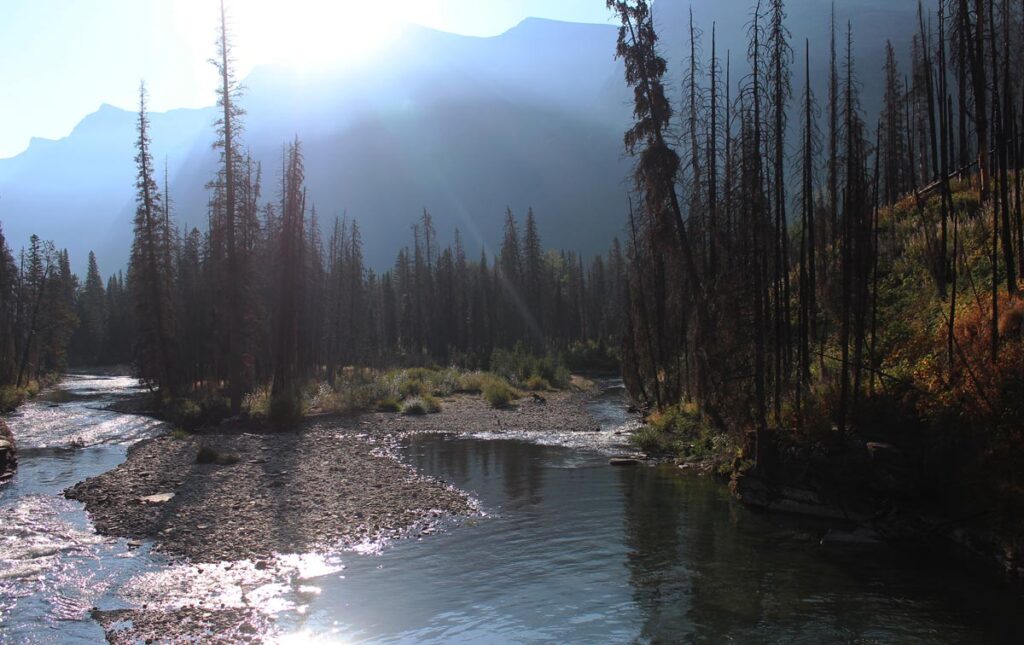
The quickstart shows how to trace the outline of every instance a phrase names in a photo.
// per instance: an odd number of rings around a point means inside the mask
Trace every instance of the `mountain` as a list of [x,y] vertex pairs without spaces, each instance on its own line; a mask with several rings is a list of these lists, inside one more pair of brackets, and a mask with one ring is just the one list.
[[[505,207],[521,214],[533,206],[546,245],[590,253],[602,251],[622,229],[630,164],[622,153],[622,134],[631,121],[631,92],[624,86],[621,62],[614,60],[615,27],[530,19],[493,38],[466,37],[409,25],[395,43],[366,64],[311,73],[275,66],[258,68],[245,80],[246,144],[264,168],[264,197],[275,197],[282,144],[297,136],[303,142],[310,199],[324,222],[343,212],[360,221],[370,266],[389,267],[398,248],[410,239],[409,227],[426,207],[444,241],[458,225],[471,253],[499,243]],[[32,232],[68,248],[77,270],[83,267],[88,250],[96,250],[105,272],[124,267],[128,256],[134,203],[134,113],[105,105],[83,119],[69,136],[57,141],[34,139],[25,153],[0,161],[0,220],[11,246],[22,245]],[[151,114],[156,164],[166,159],[175,215],[184,225],[205,227],[208,196],[205,186],[216,168],[213,125],[217,113],[213,107]],[[885,37],[892,37],[899,50],[906,50],[915,22],[912,10],[891,8],[877,0],[848,0],[837,11],[837,22],[854,19],[856,50],[869,122],[873,120],[881,90],[878,80]],[[703,51],[710,54],[710,22],[718,20],[719,49],[745,53],[745,25],[749,18],[750,0],[695,1],[694,18],[705,31]],[[827,63],[828,4],[817,0],[791,0],[788,4],[794,43],[814,40],[813,67],[822,97]],[[686,56],[687,2],[660,0],[654,5],[665,55],[676,74]],[[794,65],[794,79],[802,79],[802,63]],[[733,56],[734,71],[747,65]]]
[[[282,144],[296,136],[303,142],[310,198],[323,220],[345,212],[361,224],[369,263],[379,268],[390,265],[398,248],[410,239],[409,227],[425,208],[430,209],[442,239],[458,225],[471,248],[498,242],[506,206],[521,214],[534,206],[546,243],[591,252],[602,250],[619,230],[625,202],[622,180],[629,168],[621,153],[621,133],[629,115],[628,99],[614,55],[614,28],[530,19],[495,38],[469,38],[409,25],[399,42],[370,64],[309,75],[282,67],[257,68],[245,81],[246,145],[264,165],[264,195],[274,197]],[[0,162],[0,219],[11,245],[23,244],[32,232],[69,248],[77,268],[94,248],[107,271],[124,266],[129,251],[133,205],[135,114],[106,105],[82,120],[69,136],[58,141],[35,139],[24,153]],[[170,187],[176,217],[189,226],[205,226],[208,194],[205,185],[214,173],[217,155],[212,149],[214,108],[152,113],[152,135],[157,165],[168,159]]]

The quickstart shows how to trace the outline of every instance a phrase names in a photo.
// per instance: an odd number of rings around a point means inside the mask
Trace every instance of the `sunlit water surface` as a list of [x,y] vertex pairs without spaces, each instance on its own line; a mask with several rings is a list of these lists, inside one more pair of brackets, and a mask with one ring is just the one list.
[[620,386],[608,384],[591,409],[601,429],[581,436],[542,428],[522,436],[418,437],[402,443],[402,457],[424,472],[472,493],[483,514],[455,523],[445,532],[347,552],[280,556],[268,569],[250,562],[198,566],[170,563],[148,550],[94,535],[80,504],[61,498],[62,489],[123,461],[127,445],[164,429],[154,421],[99,409],[138,386],[130,378],[70,377],[55,400],[31,402],[9,421],[22,449],[18,475],[0,494],[0,642],[101,642],[102,630],[87,616],[90,607],[253,607],[277,617],[281,642],[725,642],[897,642],[944,643],[1021,642],[1024,608],[1020,596],[987,576],[935,556],[912,557],[885,549],[840,549],[818,546],[818,529],[753,513],[733,503],[720,485],[666,468],[613,468],[607,457],[623,450],[624,433],[635,423],[624,411]]

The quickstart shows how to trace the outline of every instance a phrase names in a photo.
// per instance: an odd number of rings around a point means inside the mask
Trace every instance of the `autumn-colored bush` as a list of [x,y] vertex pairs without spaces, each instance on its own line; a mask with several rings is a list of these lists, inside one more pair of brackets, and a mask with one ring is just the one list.
[[936,351],[919,363],[916,376],[932,395],[925,403],[933,408],[926,411],[932,414],[951,413],[976,425],[997,425],[1020,417],[1024,396],[1024,336],[1021,328],[1024,317],[1024,301],[1001,290],[997,301],[996,342],[993,346],[993,315],[991,298],[972,299],[959,308],[954,325],[954,352],[951,370],[948,355],[948,327],[943,325],[937,330]]

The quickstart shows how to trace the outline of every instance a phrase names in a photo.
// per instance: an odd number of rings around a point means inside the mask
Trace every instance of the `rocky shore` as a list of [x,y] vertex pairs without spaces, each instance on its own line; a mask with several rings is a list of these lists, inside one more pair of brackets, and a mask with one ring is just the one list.
[[275,553],[304,552],[399,536],[412,527],[423,527],[442,517],[470,513],[473,505],[466,495],[444,484],[418,475],[395,458],[393,447],[396,440],[409,433],[523,433],[541,428],[584,432],[598,429],[586,408],[587,396],[576,391],[547,394],[543,402],[530,398],[498,411],[476,396],[458,396],[446,399],[439,414],[408,416],[392,413],[374,413],[351,417],[314,417],[293,432],[277,432],[267,427],[249,427],[240,421],[185,438],[167,436],[145,441],[130,448],[126,461],[115,469],[69,488],[65,496],[83,502],[98,532],[136,540],[153,539],[157,551],[199,562],[268,558]]
[[419,416],[409,416],[387,413],[376,413],[365,415],[359,419],[361,425],[374,431],[399,435],[407,433],[498,434],[513,437],[539,431],[578,432],[593,432],[599,430],[599,425],[588,412],[587,405],[591,391],[561,391],[527,396],[501,409],[495,409],[479,396],[456,396],[443,400],[441,413]]
[[355,545],[361,542],[397,536],[411,527],[448,515],[470,513],[472,505],[466,495],[440,483],[420,476],[390,456],[388,447],[346,431],[315,425],[299,432],[214,434],[185,438],[161,437],[135,445],[121,466],[66,490],[66,496],[83,502],[98,532],[131,539],[154,539],[156,550],[196,562],[269,558],[276,553],[289,553]]
[[[504,409],[493,409],[478,396],[458,395],[443,400],[441,413],[411,417],[393,413],[372,413],[355,416],[314,416],[293,431],[282,432],[260,425],[236,420],[191,436],[165,436],[141,442],[130,449],[126,461],[115,469],[66,489],[65,496],[83,502],[98,533],[128,538],[130,547],[150,540],[155,551],[192,563],[250,561],[259,569],[274,570],[276,554],[328,551],[391,538],[432,533],[443,519],[475,513],[474,500],[448,484],[420,475],[397,459],[395,447],[402,436],[420,433],[476,434],[482,432],[515,435],[541,429],[565,432],[590,432],[600,428],[586,408],[590,393],[576,391],[528,397]],[[215,635],[223,642],[260,642],[273,622],[252,608],[141,608],[93,612],[111,642],[184,642],[198,634]]]

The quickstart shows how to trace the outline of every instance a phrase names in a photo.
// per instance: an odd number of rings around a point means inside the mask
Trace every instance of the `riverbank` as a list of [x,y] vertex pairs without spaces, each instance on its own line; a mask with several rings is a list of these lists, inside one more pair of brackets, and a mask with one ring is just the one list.
[[[60,376],[55,374],[49,374],[37,380],[30,381],[25,387],[16,387],[11,385],[0,387],[0,415],[12,413],[27,400],[35,398],[41,391],[52,386],[60,380]],[[17,454],[17,446],[13,435],[1,415],[0,418],[0,485],[4,484],[13,477],[18,465]]]
[[539,428],[555,428],[567,432],[586,432],[598,429],[586,408],[587,392],[550,392],[545,399],[525,399],[502,409],[494,409],[477,396],[459,395],[444,399],[441,413],[417,416],[374,412],[357,416],[320,415],[309,418],[292,432],[275,432],[270,426],[234,421],[193,436],[177,434],[144,441],[132,447],[125,462],[113,470],[68,488],[65,496],[83,502],[98,532],[136,540],[153,540],[157,551],[196,562],[210,562],[268,558],[275,554],[354,546],[358,543],[434,531],[441,518],[471,514],[475,505],[467,495],[440,482],[419,476],[395,457],[393,447],[401,436],[417,433],[465,434],[487,432],[513,435]]
[[339,429],[314,425],[297,432],[213,434],[185,438],[161,437],[132,446],[125,462],[114,470],[74,486],[66,492],[67,497],[83,502],[98,532],[137,540],[152,539],[158,551],[198,562],[270,558],[274,554],[342,547],[399,536],[415,528],[429,531],[436,520],[445,515],[462,515],[472,511],[472,501],[463,493],[417,475],[392,456],[386,443],[377,443]]
[[[267,423],[233,420],[193,435],[178,433],[141,442],[129,449],[126,461],[114,469],[69,488],[65,496],[83,502],[98,533],[128,538],[132,547],[152,540],[154,551],[193,563],[235,562],[254,571],[274,576],[279,554],[330,551],[406,537],[431,535],[444,521],[477,513],[475,500],[451,485],[422,475],[398,460],[395,447],[401,438],[421,434],[473,435],[486,432],[511,438],[542,428],[556,428],[561,432],[593,432],[600,427],[586,409],[594,390],[549,392],[542,397],[526,397],[498,410],[479,396],[463,394],[444,397],[440,413],[425,415],[374,412],[359,415],[315,414],[290,432],[277,432]],[[274,629],[267,616],[252,608],[199,609],[187,607],[167,609],[145,607],[92,613],[112,643],[186,639],[199,634],[216,634],[224,642],[258,641]]]
[[1006,510],[1013,500],[1000,500],[977,492],[963,499],[951,494],[950,485],[936,469],[938,455],[925,446],[890,434],[882,439],[877,430],[866,435],[856,431],[843,436],[833,432],[810,437],[771,431],[767,436],[760,467],[756,467],[752,455],[755,437],[717,431],[702,419],[695,408],[680,406],[648,415],[644,426],[631,438],[634,446],[652,455],[653,461],[672,464],[692,472],[708,473],[727,485],[733,498],[752,509],[772,514],[804,518],[822,524],[822,543],[865,545],[886,543],[899,549],[928,549],[960,559],[1017,583],[1024,581],[1024,539],[1000,517],[1016,518],[1016,513]]

